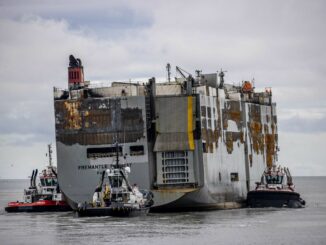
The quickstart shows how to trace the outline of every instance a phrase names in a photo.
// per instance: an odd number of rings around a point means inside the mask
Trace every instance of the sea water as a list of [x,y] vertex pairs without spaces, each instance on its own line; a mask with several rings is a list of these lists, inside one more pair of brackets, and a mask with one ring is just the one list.
[[268,245],[295,244],[326,244],[326,177],[295,177],[296,190],[307,203],[305,208],[299,209],[277,208],[263,208],[255,209],[249,208],[203,212],[165,213],[151,213],[146,217],[124,218],[103,217],[79,218],[72,212],[54,213],[5,213],[4,208],[9,201],[23,200],[23,189],[29,185],[29,180],[0,180],[0,244],[133,244],[138,245],[149,244],[154,245],[158,244],[181,245],[194,244],[198,245],[209,244],[260,244]]

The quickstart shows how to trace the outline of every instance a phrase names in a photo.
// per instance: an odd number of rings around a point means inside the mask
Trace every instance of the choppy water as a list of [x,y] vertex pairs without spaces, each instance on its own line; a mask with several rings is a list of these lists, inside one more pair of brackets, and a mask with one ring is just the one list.
[[0,180],[0,244],[120,244],[135,244],[139,245],[148,244],[180,244],[184,245],[193,244],[199,245],[208,244],[262,244],[266,245],[295,244],[326,244],[326,177],[295,177],[296,189],[307,202],[306,209],[278,209],[274,208],[256,209],[244,209],[203,212],[148,214],[150,216],[122,219],[109,217],[93,218],[76,218],[72,212],[64,213],[23,213],[11,214],[5,213],[4,208],[9,201],[21,200],[24,187],[28,186],[28,180]]

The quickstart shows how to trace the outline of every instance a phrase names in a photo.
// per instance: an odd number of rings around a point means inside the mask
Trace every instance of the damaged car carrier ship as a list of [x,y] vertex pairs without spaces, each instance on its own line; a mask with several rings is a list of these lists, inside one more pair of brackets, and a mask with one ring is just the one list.
[[80,60],[70,56],[68,71],[68,89],[54,88],[54,100],[58,172],[60,186],[70,205],[74,208],[81,202],[91,202],[100,174],[114,162],[116,152],[115,141],[119,142],[119,155],[131,168],[129,179],[131,183],[137,183],[140,189],[148,189],[154,193],[154,210],[172,210],[233,208],[240,207],[246,199],[247,192],[254,188],[266,166],[272,166],[277,156],[277,127],[276,104],[272,102],[272,94],[270,89],[266,89],[262,92],[255,92],[251,82],[243,82],[238,86],[224,83],[224,73],[204,74],[197,70],[194,77],[177,67],[180,77],[170,82],[170,68],[168,64],[168,80],[164,83],[156,83],[155,78],[150,78],[148,83],[112,82],[110,86],[93,86],[84,81],[84,71]]

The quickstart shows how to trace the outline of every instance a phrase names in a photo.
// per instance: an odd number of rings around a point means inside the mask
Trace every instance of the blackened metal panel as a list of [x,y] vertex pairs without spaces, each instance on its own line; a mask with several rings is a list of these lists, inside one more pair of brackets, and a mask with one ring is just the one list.
[[[134,107],[121,107],[121,98],[103,98],[93,99],[56,101],[55,102],[56,140],[68,145],[75,144],[88,145],[111,144],[115,142],[117,136],[119,142],[135,142],[145,136],[145,131],[144,120],[142,110],[146,109],[133,106]],[[138,97],[138,99],[144,99],[144,97]],[[132,99],[137,99],[137,97],[132,97]]]

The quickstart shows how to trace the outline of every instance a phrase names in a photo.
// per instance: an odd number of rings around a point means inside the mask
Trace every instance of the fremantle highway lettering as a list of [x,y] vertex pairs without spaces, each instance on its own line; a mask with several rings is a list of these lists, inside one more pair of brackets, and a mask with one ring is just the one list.
[[96,169],[97,171],[97,175],[103,174],[101,173],[109,167],[109,164],[95,164],[93,165],[81,165],[77,166],[78,168],[78,170],[91,170]]
[[[101,174],[103,170],[109,169],[108,168],[112,165],[114,164],[94,164],[92,165],[79,165],[77,166],[78,170],[98,170],[97,173],[97,174]],[[124,167],[129,166],[130,168],[131,164],[131,163],[127,163],[123,164]]]
[[107,164],[98,164],[96,165],[80,165],[78,166],[78,170],[82,170],[97,169],[102,169],[104,170],[108,168],[110,166]]

